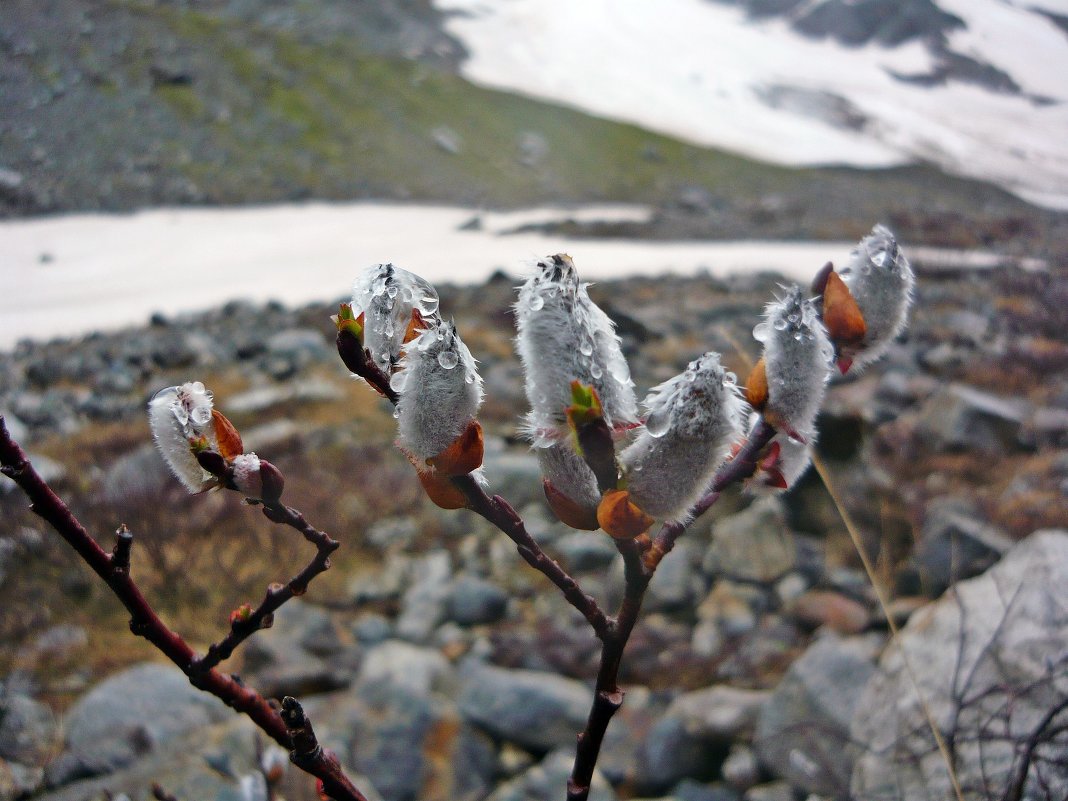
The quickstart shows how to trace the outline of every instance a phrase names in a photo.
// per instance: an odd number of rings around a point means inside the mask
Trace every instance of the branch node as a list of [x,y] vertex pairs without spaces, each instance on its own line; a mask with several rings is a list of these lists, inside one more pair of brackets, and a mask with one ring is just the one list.
[[110,556],[111,565],[113,572],[120,574],[129,572],[131,552],[134,538],[132,533],[125,524],[122,524],[116,532],[117,540]]

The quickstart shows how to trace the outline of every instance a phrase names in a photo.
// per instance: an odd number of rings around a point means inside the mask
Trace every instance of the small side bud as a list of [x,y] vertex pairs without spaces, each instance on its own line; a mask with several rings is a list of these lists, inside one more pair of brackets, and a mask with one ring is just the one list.
[[230,487],[250,498],[270,504],[278,501],[284,487],[284,479],[280,471],[272,464],[251,453],[241,454],[234,458],[230,465]]
[[[391,386],[399,395],[397,413],[401,447],[413,455],[422,467],[433,459],[440,470],[451,475],[477,458],[473,470],[481,464],[481,427],[471,427],[483,397],[482,381],[471,353],[461,340],[453,322],[436,324],[421,332],[407,347],[400,369],[391,379]],[[467,439],[458,443],[465,435]]]
[[241,437],[235,426],[217,409],[212,408],[212,418],[215,434],[215,440],[218,451],[225,460],[229,461],[244,451]]
[[783,297],[766,306],[764,321],[754,328],[754,338],[764,343],[764,360],[768,398],[762,410],[769,423],[794,437],[803,439],[802,431],[812,431],[825,391],[825,386],[830,374],[830,362],[833,355],[833,347],[819,318],[813,301],[805,299],[800,288],[793,285]]
[[253,610],[251,604],[245,603],[230,612],[229,619],[231,627],[238,626],[248,621],[251,617]]
[[609,490],[603,497],[598,507],[597,518],[601,528],[614,539],[632,539],[646,532],[655,522],[654,518],[645,512],[632,501],[628,491],[620,490]]
[[558,254],[538,262],[534,274],[520,287],[515,307],[517,324],[517,349],[524,367],[526,392],[531,408],[528,424],[535,447],[542,447],[567,437],[566,408],[572,403],[571,388],[572,380],[592,387],[599,397],[604,418],[609,427],[621,431],[633,426],[637,419],[637,408],[629,370],[611,319],[588,297],[587,284],[580,284],[572,259],[565,254]]
[[182,385],[165,388],[156,393],[148,404],[148,412],[150,427],[156,446],[172,472],[189,492],[198,493],[219,486],[219,478],[201,466],[196,453],[210,450],[218,451],[213,412],[212,395],[201,382],[188,382]]
[[645,512],[660,520],[684,520],[688,510],[706,488],[734,442],[740,439],[746,406],[741,397],[734,376],[721,367],[719,354],[710,352],[689,364],[686,371],[653,389],[645,401],[647,417],[634,442],[623,451],[621,459],[631,499]]
[[905,327],[914,289],[915,277],[908,260],[900,249],[892,233],[882,225],[876,225],[869,236],[865,237],[852,252],[849,263],[839,272],[857,305],[866,325],[865,335],[855,344],[839,349],[840,367],[843,359],[849,362],[842,371],[849,369],[848,364],[859,368],[879,358],[887,350],[894,339]]
[[355,281],[351,309],[355,319],[363,317],[362,342],[379,368],[388,376],[399,361],[414,309],[427,324],[438,320],[438,295],[433,286],[419,276],[390,264],[377,264],[363,271]]

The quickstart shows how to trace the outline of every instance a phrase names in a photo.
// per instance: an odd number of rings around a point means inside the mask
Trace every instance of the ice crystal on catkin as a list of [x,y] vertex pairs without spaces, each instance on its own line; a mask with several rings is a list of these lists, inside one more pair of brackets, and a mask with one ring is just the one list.
[[165,388],[156,393],[149,403],[148,410],[151,431],[157,447],[171,471],[191,493],[197,493],[218,485],[218,480],[200,466],[194,451],[217,448],[213,414],[212,393],[200,382],[188,382],[182,385]]
[[821,405],[830,371],[833,348],[821,323],[814,302],[803,297],[801,289],[795,285],[786,289],[784,296],[765,307],[765,320],[754,328],[754,337],[764,344],[764,364],[768,395],[764,413],[771,423],[796,438],[804,438],[804,432],[813,430],[815,419]]
[[432,324],[405,346],[405,354],[398,371],[390,382],[399,395],[397,410],[401,446],[422,461],[435,457],[451,445],[475,417],[483,397],[482,380],[477,371],[475,360],[457,332],[453,322]]
[[860,310],[866,325],[866,334],[861,342],[842,355],[858,368],[879,358],[905,326],[911,301],[915,278],[908,260],[899,247],[892,233],[882,225],[876,225],[869,236],[865,237],[852,252],[849,263],[838,272]]
[[646,513],[662,520],[683,520],[692,504],[698,500],[731,447],[740,438],[747,405],[742,399],[734,376],[722,369],[719,354],[710,352],[689,364],[684,372],[654,388],[644,402],[647,412],[646,420],[635,441],[623,451],[621,459],[631,499]]
[[576,380],[595,389],[599,397],[608,426],[620,429],[636,423],[637,409],[631,377],[613,322],[588,296],[587,284],[581,283],[571,258],[563,253],[538,262],[534,273],[520,288],[515,308],[517,321],[517,348],[524,367],[526,392],[532,409],[528,420],[535,446],[546,447],[566,435],[565,408],[571,403],[571,382]]
[[433,286],[419,276],[390,264],[378,264],[364,270],[356,280],[354,286],[352,306],[354,316],[364,313],[363,344],[370,352],[377,366],[388,375],[400,357],[405,336],[412,320],[413,310],[426,322],[437,319],[439,302],[437,293]]

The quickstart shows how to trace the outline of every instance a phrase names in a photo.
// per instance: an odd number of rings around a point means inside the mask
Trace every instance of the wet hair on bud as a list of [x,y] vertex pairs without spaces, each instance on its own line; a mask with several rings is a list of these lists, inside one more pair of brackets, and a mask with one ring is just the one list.
[[358,276],[354,284],[352,310],[355,317],[364,314],[363,342],[378,367],[388,375],[399,360],[414,309],[426,323],[437,320],[439,303],[437,292],[432,285],[417,275],[388,263],[371,266]]
[[813,430],[816,417],[824,396],[826,383],[829,378],[833,347],[819,318],[814,302],[804,297],[797,285],[785,289],[784,295],[766,306],[764,320],[754,328],[753,336],[764,344],[763,368],[766,378],[767,400],[762,410],[770,423],[798,439],[804,439],[804,432]]
[[899,247],[892,233],[883,225],[876,225],[852,252],[848,264],[838,272],[852,295],[864,318],[866,333],[861,342],[847,349],[843,356],[851,361],[854,368],[863,367],[882,356],[898,334],[904,329],[912,299],[915,277],[908,260]]
[[644,402],[647,414],[644,426],[639,428],[636,440],[622,452],[621,461],[631,500],[649,515],[662,520],[685,520],[689,509],[701,496],[732,445],[741,438],[743,422],[748,408],[742,398],[734,376],[721,366],[719,354],[710,352],[689,364],[684,372],[654,388]]
[[157,448],[171,471],[190,493],[199,493],[219,485],[219,479],[202,468],[196,457],[196,450],[218,449],[213,416],[212,394],[198,381],[165,388],[156,393],[147,405],[150,427]]
[[576,380],[595,389],[600,399],[606,423],[615,430],[624,430],[637,421],[637,408],[631,376],[613,322],[589,297],[586,284],[580,283],[573,261],[566,254],[558,254],[538,262],[534,272],[520,288],[515,309],[517,324],[517,349],[524,368],[526,392],[531,408],[527,423],[535,447],[546,447],[568,435],[564,409],[571,403],[571,382]]
[[461,435],[476,416],[483,397],[483,382],[477,371],[475,360],[451,321],[433,323],[405,346],[405,353],[398,370],[391,379],[391,386],[399,395],[397,414],[401,446],[422,462],[441,454]]

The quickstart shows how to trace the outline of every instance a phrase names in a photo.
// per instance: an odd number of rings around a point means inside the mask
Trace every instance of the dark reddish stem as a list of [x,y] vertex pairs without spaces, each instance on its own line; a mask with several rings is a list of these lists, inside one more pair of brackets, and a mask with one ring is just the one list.
[[[120,529],[114,550],[110,555],[97,544],[70,510],[34,469],[22,448],[10,437],[3,416],[0,416],[0,472],[14,480],[30,500],[31,509],[52,527],[108,586],[131,615],[130,628],[135,635],[144,637],[185,673],[193,685],[217,697],[230,707],[245,714],[270,737],[287,749],[293,748],[290,730],[277,711],[259,694],[240,683],[236,678],[213,669],[198,669],[198,657],[191,647],[159,618],[130,575],[130,558],[133,536],[125,527]],[[335,771],[324,761],[293,759],[297,764],[325,783],[335,781]],[[333,797],[339,801],[367,801],[359,792],[347,792],[344,785],[338,783]],[[304,520],[294,511],[293,522]]]
[[294,698],[287,696],[282,701],[281,716],[287,728],[292,742],[291,761],[303,770],[318,777],[322,785],[322,790],[330,799],[356,799],[356,801],[367,801],[366,797],[355,787],[345,774],[336,756],[319,744],[310,721],[299,703]]
[[603,417],[598,417],[594,421],[576,426],[576,432],[583,457],[596,478],[599,491],[603,493],[617,488],[619,470],[612,433]]
[[625,571],[625,593],[618,614],[609,620],[609,627],[602,636],[602,649],[593,702],[584,730],[579,734],[575,760],[567,788],[567,801],[583,801],[587,799],[606,730],[613,716],[622,705],[625,694],[618,682],[619,669],[625,647],[639,616],[646,589],[652,574],[644,569],[640,547],[634,539],[615,542],[624,559]]
[[311,526],[299,511],[278,502],[263,504],[263,514],[273,522],[287,525],[302,533],[306,540],[316,547],[316,553],[312,560],[285,585],[273,584],[268,587],[265,597],[257,608],[247,615],[233,620],[230,631],[224,639],[210,646],[206,654],[194,662],[192,669],[200,672],[211,669],[230,656],[239,645],[256,631],[270,626],[274,612],[290,599],[304,594],[310,582],[330,567],[330,556],[341,544],[326,533]]
[[522,519],[510,504],[500,496],[489,497],[476,480],[469,475],[452,478],[455,485],[464,493],[470,509],[492,523],[514,542],[520,555],[525,561],[544,575],[560,589],[568,602],[582,614],[601,638],[608,629],[611,622],[593,597],[585,593],[575,579],[557,562],[546,555],[526,529]]
[[607,628],[601,636],[602,650],[593,703],[585,728],[579,736],[575,761],[567,790],[567,801],[586,801],[607,727],[624,700],[624,692],[618,685],[618,671],[624,651],[637,620],[648,584],[661,560],[670,552],[691,521],[711,508],[725,488],[752,475],[756,470],[760,453],[776,433],[774,428],[761,418],[745,444],[735,457],[720,468],[712,482],[709,490],[691,510],[687,523],[665,523],[648,548],[644,550],[638,541],[616,541],[625,564],[625,594],[617,615],[609,619]]

